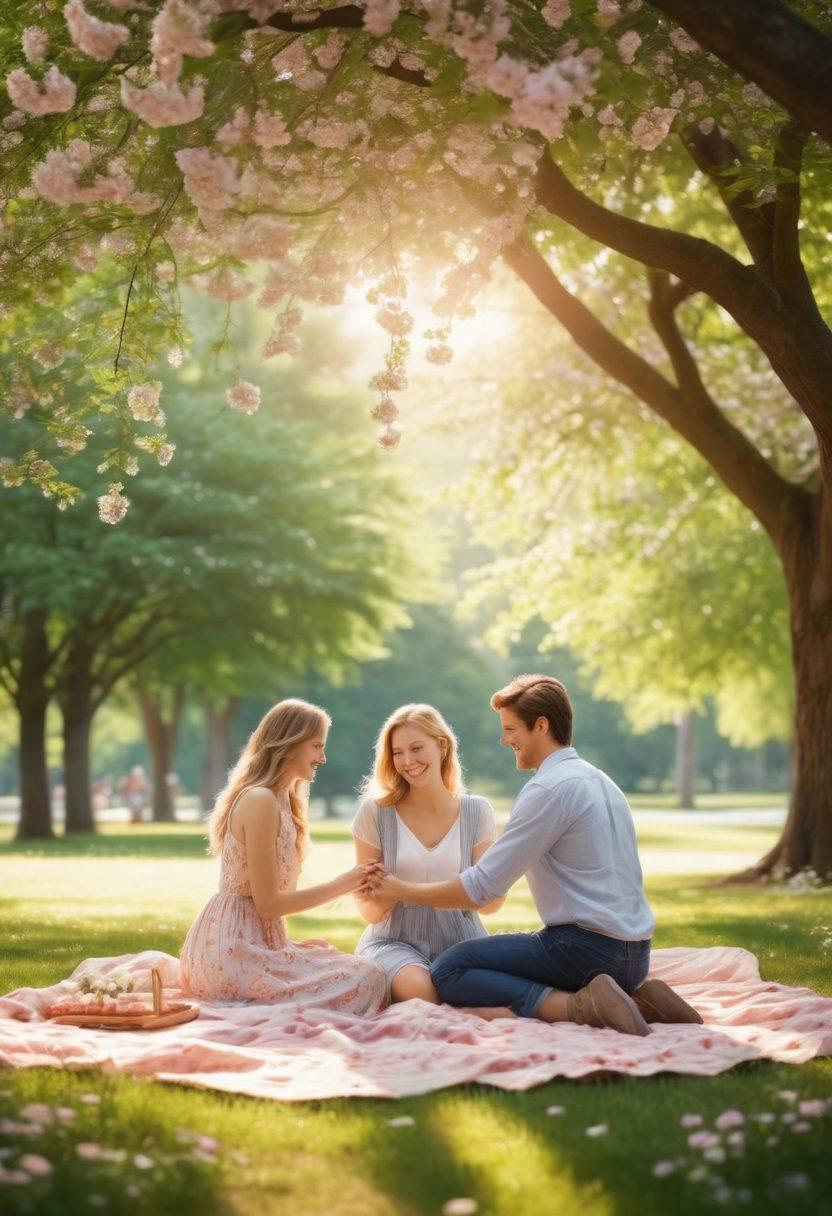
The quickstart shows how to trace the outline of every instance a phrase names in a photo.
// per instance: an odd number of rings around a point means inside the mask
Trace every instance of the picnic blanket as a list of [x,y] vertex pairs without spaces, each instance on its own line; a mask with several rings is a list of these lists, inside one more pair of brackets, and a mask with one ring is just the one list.
[[762,1059],[796,1064],[832,1052],[832,1000],[807,990],[761,980],[756,957],[741,948],[715,947],[706,949],[674,948],[653,951],[650,975],[668,982],[703,1015],[704,1025],[657,1025],[646,1039],[568,1023],[549,1025],[530,1019],[504,1019],[488,1022],[446,1005],[437,1006],[416,1000],[398,1004],[369,1019],[294,1005],[203,1004],[198,1019],[182,1026],[147,1032],[94,1030],[58,1025],[43,1019],[45,1009],[69,995],[80,977],[128,971],[138,991],[149,990],[151,968],[160,968],[167,997],[180,1000],[178,959],[155,950],[115,958],[86,960],[69,979],[45,989],[23,988],[0,998],[0,1062],[6,1066],[93,1069],[284,1101],[356,1096],[398,1098],[472,1081],[511,1090],[524,1090],[558,1077],[583,1078],[599,1073],[716,1075],[744,1061]]

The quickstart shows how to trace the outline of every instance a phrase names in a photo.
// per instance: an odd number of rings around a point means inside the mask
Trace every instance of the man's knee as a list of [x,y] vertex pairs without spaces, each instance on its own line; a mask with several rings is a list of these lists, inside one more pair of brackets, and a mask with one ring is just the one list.
[[432,962],[430,969],[431,979],[437,992],[441,995],[441,985],[445,984],[453,974],[457,974],[461,971],[467,969],[467,959],[466,942],[460,942],[447,949]]

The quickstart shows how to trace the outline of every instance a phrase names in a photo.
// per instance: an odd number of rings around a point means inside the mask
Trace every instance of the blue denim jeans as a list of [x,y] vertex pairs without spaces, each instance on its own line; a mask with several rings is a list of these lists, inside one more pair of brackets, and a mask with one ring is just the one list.
[[455,1006],[507,1006],[520,1016],[534,1017],[545,997],[554,989],[574,993],[599,974],[608,973],[628,995],[646,978],[649,966],[650,940],[624,941],[591,931],[572,923],[546,927],[535,933],[502,934],[461,942],[442,953],[431,966],[431,976],[440,1000]]

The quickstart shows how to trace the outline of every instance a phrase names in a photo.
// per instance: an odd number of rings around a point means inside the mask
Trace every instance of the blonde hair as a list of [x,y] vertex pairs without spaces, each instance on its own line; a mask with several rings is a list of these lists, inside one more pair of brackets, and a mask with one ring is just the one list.
[[[252,733],[217,800],[209,821],[209,853],[219,853],[228,830],[231,809],[241,794],[254,787],[264,787],[274,791],[284,782],[286,768],[300,745],[329,727],[331,719],[324,709],[299,699],[287,699],[273,705]],[[294,782],[287,791],[296,832],[296,845],[299,858],[305,855],[308,838],[308,788],[305,783]]]
[[458,744],[455,734],[438,710],[428,704],[412,703],[399,708],[390,715],[383,725],[376,742],[373,770],[364,783],[362,792],[371,797],[381,806],[395,806],[408,792],[410,785],[396,769],[393,759],[392,734],[398,726],[412,725],[438,741],[443,752],[441,774],[444,785],[453,796],[460,796],[463,791],[463,775],[458,753]]

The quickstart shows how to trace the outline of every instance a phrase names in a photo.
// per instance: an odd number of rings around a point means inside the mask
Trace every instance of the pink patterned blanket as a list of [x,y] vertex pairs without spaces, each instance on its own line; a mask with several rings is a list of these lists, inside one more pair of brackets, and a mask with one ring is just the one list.
[[115,969],[131,973],[138,991],[150,989],[150,967],[160,968],[168,998],[180,998],[178,960],[155,950],[117,958],[87,960],[65,981],[47,989],[22,989],[0,998],[0,1062],[6,1066],[88,1068],[279,1100],[301,1100],[351,1096],[398,1098],[466,1082],[478,1082],[521,1091],[559,1076],[578,1078],[601,1071],[643,1076],[664,1072],[713,1076],[743,1061],[764,1058],[796,1064],[832,1052],[832,998],[761,980],[756,958],[742,948],[716,947],[702,950],[679,948],[654,951],[650,975],[666,980],[703,1014],[705,1025],[657,1026],[647,1039],[568,1024],[549,1026],[527,1019],[504,1019],[489,1023],[453,1008],[414,1001],[394,1006],[373,1018],[365,1019],[290,1005],[203,1005],[199,1019],[188,1024],[154,1032],[118,1032],[61,1026],[43,1020],[43,1010],[73,991],[73,981],[84,975],[102,976]]

